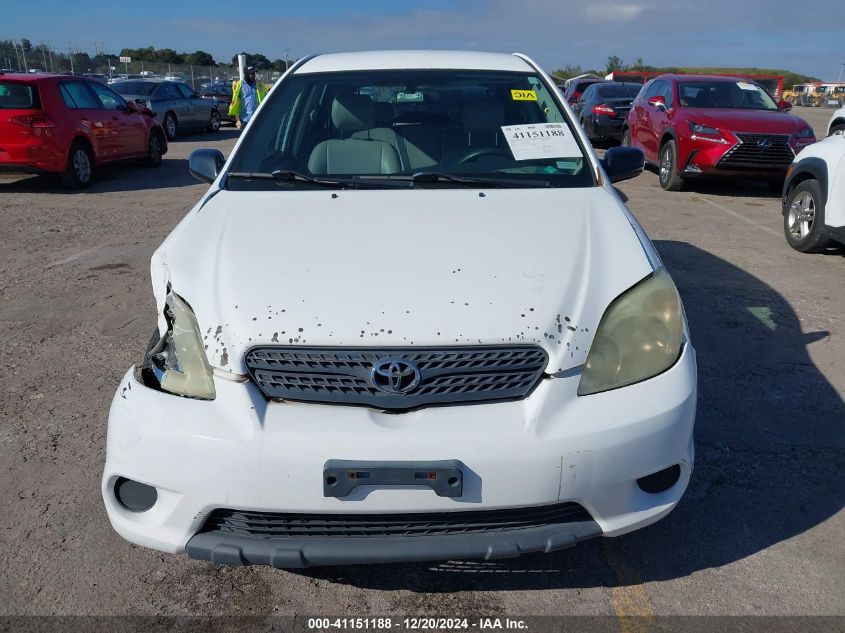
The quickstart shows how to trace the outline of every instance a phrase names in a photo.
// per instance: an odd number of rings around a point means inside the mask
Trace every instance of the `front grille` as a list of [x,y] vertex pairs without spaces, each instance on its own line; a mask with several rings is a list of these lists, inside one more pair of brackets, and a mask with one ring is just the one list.
[[788,142],[790,136],[784,135],[733,133],[741,141],[728,151],[717,163],[717,167],[724,169],[785,169],[792,161],[795,155]]
[[462,403],[467,404],[526,397],[540,380],[548,360],[545,350],[533,345],[436,348],[319,348],[266,346],[251,348],[246,355],[245,362],[251,376],[267,397],[292,400],[336,404],[358,404],[383,409],[408,409],[426,406]]
[[318,514],[276,513],[214,509],[207,518],[200,532],[268,539],[300,537],[371,537],[451,535],[500,532],[541,527],[558,524],[593,520],[584,508],[576,503],[568,502],[555,505],[512,509],[453,512],[387,514]]

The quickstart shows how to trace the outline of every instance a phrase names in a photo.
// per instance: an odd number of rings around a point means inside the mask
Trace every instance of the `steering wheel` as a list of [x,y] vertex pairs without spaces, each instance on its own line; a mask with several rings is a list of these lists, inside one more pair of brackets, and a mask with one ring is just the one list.
[[507,149],[500,147],[483,147],[474,150],[470,150],[457,161],[457,164],[465,164],[487,155],[497,155],[511,158],[511,153]]

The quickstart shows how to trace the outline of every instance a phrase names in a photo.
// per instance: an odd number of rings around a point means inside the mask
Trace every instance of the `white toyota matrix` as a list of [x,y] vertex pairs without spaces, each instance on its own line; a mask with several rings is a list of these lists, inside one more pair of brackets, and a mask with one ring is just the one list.
[[220,563],[272,565],[278,567],[460,558],[495,558],[561,549],[591,537],[619,535],[655,522],[676,507],[691,477],[697,368],[679,295],[655,249],[610,183],[639,175],[644,165],[640,150],[614,147],[600,161],[549,77],[527,56],[440,50],[317,55],[300,61],[275,85],[248,125],[228,160],[215,150],[197,150],[190,158],[191,173],[212,186],[155,252],[151,266],[159,323],[142,362],[124,375],[111,406],[102,494],[113,529],[133,543]]

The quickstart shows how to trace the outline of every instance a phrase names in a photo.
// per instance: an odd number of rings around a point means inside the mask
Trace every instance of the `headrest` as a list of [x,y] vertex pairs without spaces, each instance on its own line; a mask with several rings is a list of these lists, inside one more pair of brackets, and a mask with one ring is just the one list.
[[504,124],[504,106],[500,101],[492,99],[471,99],[464,103],[462,115],[463,125],[465,129],[471,133],[476,133],[498,131],[500,127]]
[[374,102],[375,121],[374,127],[391,127],[394,121],[393,110],[393,106],[387,102]]
[[331,115],[333,125],[344,133],[352,133],[373,128],[375,123],[375,104],[368,96],[351,93],[337,94],[332,104]]

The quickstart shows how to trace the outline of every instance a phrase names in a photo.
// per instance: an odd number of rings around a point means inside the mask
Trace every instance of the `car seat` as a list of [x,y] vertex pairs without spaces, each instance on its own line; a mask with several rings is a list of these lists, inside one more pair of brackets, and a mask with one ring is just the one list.
[[368,96],[351,93],[344,93],[336,95],[331,107],[331,119],[334,126],[340,133],[341,138],[322,141],[315,146],[310,155],[308,162],[308,168],[312,174],[391,174],[400,171],[400,162],[396,149],[389,143],[379,139],[352,137],[356,133],[372,130],[375,126],[376,114],[375,104]]

